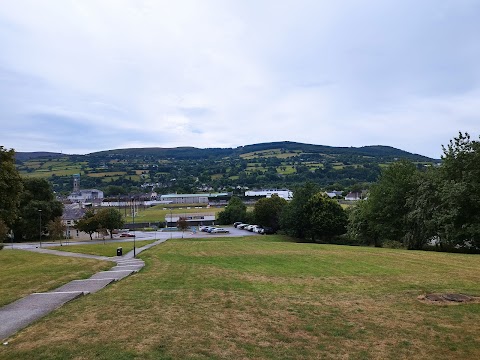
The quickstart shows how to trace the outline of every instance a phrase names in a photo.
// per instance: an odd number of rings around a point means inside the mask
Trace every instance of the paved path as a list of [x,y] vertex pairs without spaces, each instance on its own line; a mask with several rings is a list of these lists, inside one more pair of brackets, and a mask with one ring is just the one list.
[[[145,266],[143,260],[134,258],[133,250],[122,257],[108,257],[91,255],[44,249],[34,247],[30,247],[23,250],[56,255],[103,260],[116,262],[116,266],[108,271],[103,271],[95,274],[88,279],[80,280],[74,280],[51,291],[43,293],[34,293],[5,306],[0,308],[0,340],[4,340],[21,329],[65,304],[81,296],[101,290],[109,284],[115,281],[118,281],[132,274],[137,272]],[[168,239],[162,239],[140,248],[136,249],[136,255],[147,249],[166,241]]]

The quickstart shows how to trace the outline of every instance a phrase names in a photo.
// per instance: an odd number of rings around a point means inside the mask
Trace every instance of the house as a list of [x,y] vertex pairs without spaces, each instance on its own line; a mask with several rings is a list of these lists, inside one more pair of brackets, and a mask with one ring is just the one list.
[[65,204],[64,206],[63,213],[61,219],[63,224],[66,228],[66,237],[69,238],[71,229],[75,226],[75,223],[83,217],[86,211],[79,203],[74,203],[72,204]]
[[362,199],[362,193],[360,192],[349,192],[345,198],[346,201],[356,201]]
[[333,190],[333,191],[326,192],[325,194],[331,198],[335,198],[341,196],[342,196],[343,191],[342,193],[342,191]]

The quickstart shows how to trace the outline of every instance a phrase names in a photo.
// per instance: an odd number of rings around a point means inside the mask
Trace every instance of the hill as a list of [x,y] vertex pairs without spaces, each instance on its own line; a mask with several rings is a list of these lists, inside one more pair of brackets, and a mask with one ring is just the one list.
[[299,151],[303,153],[309,153],[333,155],[371,156],[385,158],[406,158],[415,161],[425,161],[429,162],[435,160],[425,156],[410,153],[393,147],[377,145],[375,146],[351,147],[334,147],[285,141],[283,142],[275,142],[254,144],[242,146],[235,148],[202,148],[188,147],[166,148],[138,148],[116,149],[90,153],[90,156],[100,157],[104,156],[111,157],[151,157],[184,159],[187,158],[203,158],[239,156],[253,152],[262,152],[268,150],[280,149],[286,151]]
[[148,189],[157,188],[161,193],[173,192],[226,191],[241,191],[244,187],[253,188],[267,187],[290,188],[307,181],[313,181],[325,187],[348,190],[353,187],[365,187],[376,180],[383,167],[399,159],[407,159],[422,167],[439,161],[424,156],[387,146],[337,147],[299,143],[287,141],[246,145],[235,148],[208,148],[202,149],[191,147],[114,149],[82,155],[68,155],[48,152],[24,153],[19,152],[16,156],[18,169],[26,176],[45,177],[51,181],[56,191],[68,193],[71,189],[72,174],[82,174],[82,188],[101,188],[111,195],[127,192],[139,192]]
[[46,152],[16,152],[15,154],[16,160],[21,161],[26,161],[31,159],[42,158],[57,158],[62,156],[64,155],[60,153]]

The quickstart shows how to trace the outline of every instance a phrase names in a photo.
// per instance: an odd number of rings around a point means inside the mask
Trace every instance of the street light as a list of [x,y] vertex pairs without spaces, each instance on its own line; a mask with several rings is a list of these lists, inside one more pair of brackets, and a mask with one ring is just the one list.
[[38,210],[39,214],[39,224],[40,222],[39,231],[39,246],[41,249],[42,244],[41,244],[42,228],[42,221],[41,216],[42,210],[40,209]]
[[133,249],[134,255],[134,259],[136,256],[136,241],[135,224],[135,200],[133,196],[132,199],[132,204],[133,208],[132,215],[133,223],[134,241],[134,245]]

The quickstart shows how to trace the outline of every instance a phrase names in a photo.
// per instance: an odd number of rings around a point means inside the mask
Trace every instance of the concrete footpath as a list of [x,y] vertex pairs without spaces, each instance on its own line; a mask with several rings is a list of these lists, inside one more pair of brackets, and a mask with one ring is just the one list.
[[[134,258],[133,250],[122,257],[108,257],[74,253],[54,250],[35,248],[29,248],[24,250],[63,256],[86,258],[116,262],[116,266],[108,271],[103,271],[95,274],[88,279],[78,280],[74,280],[53,290],[42,293],[34,293],[0,308],[0,340],[3,341],[21,329],[67,303],[81,296],[97,292],[113,282],[118,281],[132,274],[137,272],[145,266],[143,260]],[[166,239],[162,239],[135,250],[137,254],[154,246],[166,241]]]

